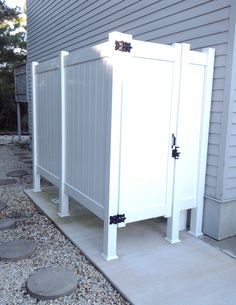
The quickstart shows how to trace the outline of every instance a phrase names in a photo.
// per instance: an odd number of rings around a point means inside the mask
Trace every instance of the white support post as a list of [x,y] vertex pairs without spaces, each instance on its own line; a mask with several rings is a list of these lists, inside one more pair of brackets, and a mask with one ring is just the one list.
[[187,226],[187,210],[184,210],[180,211],[180,223],[179,230],[181,231],[186,230]]
[[107,261],[113,260],[118,258],[117,253],[116,255],[117,243],[117,225],[114,224],[110,225],[109,222],[109,218],[106,218],[104,221],[104,229],[103,248],[102,257]]
[[32,149],[33,157],[33,191],[35,192],[39,192],[41,191],[40,184],[40,176],[37,172],[37,158],[38,154],[37,139],[37,107],[36,88],[36,66],[39,64],[36,62],[32,62],[31,70],[31,74],[32,88],[31,86],[32,92],[32,110],[33,116],[32,114],[33,128],[32,135],[33,145]]
[[109,34],[109,41],[111,48],[111,53],[113,65],[113,70],[112,103],[111,124],[111,128],[110,161],[110,181],[109,188],[108,201],[106,205],[104,216],[104,226],[103,249],[102,257],[107,261],[112,260],[118,258],[117,253],[117,238],[118,224],[110,224],[110,216],[116,216],[119,212],[119,192],[120,170],[120,152],[121,130],[122,99],[122,63],[125,57],[129,56],[129,54],[122,54],[122,52],[116,51],[114,47],[116,40],[122,40],[128,42],[132,42],[132,37],[133,36],[116,32],[114,32]]
[[61,169],[60,178],[59,199],[59,211],[58,215],[61,217],[65,217],[70,215],[69,212],[69,197],[65,192],[65,180],[66,164],[65,166],[66,158],[66,143],[65,134],[66,130],[65,117],[66,106],[65,105],[65,74],[64,63],[64,59],[69,53],[65,51],[61,51],[60,54],[60,74],[61,106],[61,159]]
[[17,112],[17,124],[18,138],[19,143],[21,140],[21,107],[20,102],[16,102]]
[[191,210],[190,229],[188,233],[194,236],[198,237],[203,235],[202,231],[202,227],[203,209],[204,197],[202,197],[201,203],[199,199],[198,202],[198,207],[196,208],[191,209]]
[[[181,169],[177,166],[179,166],[178,160],[174,160],[175,164],[174,173],[175,177],[174,180],[173,195],[172,212],[171,216],[167,220],[167,235],[165,239],[172,244],[180,242],[179,235],[180,227],[181,195],[179,192],[177,184],[179,178],[181,180]],[[181,46],[181,51],[180,58],[181,56],[180,64],[179,85],[178,108],[181,102],[181,99],[185,99],[185,86],[187,82],[188,78],[188,69],[189,59],[190,45],[182,43]],[[178,139],[178,128],[181,123],[177,118],[176,135]],[[179,111],[177,108],[177,112]]]
[[[105,205],[104,218],[103,246],[102,256],[105,260],[109,261],[118,258],[116,253],[117,245],[117,234],[118,224],[110,224],[110,216],[114,216],[118,213],[119,193],[119,153],[120,125],[120,117],[121,107],[120,103],[121,103],[120,95],[118,85],[115,89],[115,82],[113,82],[113,93],[112,118],[111,117],[112,124],[111,133],[110,156],[110,176],[108,200]],[[118,94],[115,98],[114,93],[115,91]],[[113,70],[113,75],[115,78],[115,74]]]
[[191,210],[190,234],[196,236],[202,236],[202,226],[203,210],[204,198],[205,180],[206,170],[207,154],[208,138],[209,132],[210,112],[211,104],[212,88],[214,68],[214,62],[215,50],[211,48],[207,48],[202,51],[207,54],[207,63],[205,69],[204,89],[203,104],[202,112],[201,131],[200,154],[200,161],[198,185],[197,198],[197,207]]
[[180,213],[178,209],[176,209],[172,211],[172,217],[167,218],[167,231],[166,238],[165,238],[168,242],[172,244],[180,242],[179,236],[180,218]]

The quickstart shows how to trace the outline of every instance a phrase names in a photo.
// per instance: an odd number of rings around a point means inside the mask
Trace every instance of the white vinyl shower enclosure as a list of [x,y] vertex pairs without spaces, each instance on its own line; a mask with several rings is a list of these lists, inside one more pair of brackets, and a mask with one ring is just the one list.
[[58,187],[60,192],[59,215],[63,217],[69,215],[69,197],[73,198],[104,221],[104,238],[102,254],[107,261],[117,257],[116,248],[118,228],[128,223],[161,216],[168,218],[166,239],[173,243],[179,241],[180,212],[191,209],[190,233],[201,236],[203,201],[207,150],[214,57],[214,49],[205,49],[201,52],[191,51],[189,44],[175,44],[171,46],[134,40],[131,35],[114,32],[109,34],[109,40],[104,43],[70,53],[62,51],[58,57],[41,63],[32,62],[33,139],[33,172],[34,178],[33,191],[40,192],[40,176],[44,177]]

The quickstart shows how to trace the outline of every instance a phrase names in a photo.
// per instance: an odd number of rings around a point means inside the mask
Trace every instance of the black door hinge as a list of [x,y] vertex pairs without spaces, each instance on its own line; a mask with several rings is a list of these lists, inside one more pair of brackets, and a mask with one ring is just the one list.
[[129,52],[129,54],[132,48],[131,43],[126,42],[122,41],[115,41],[115,50],[117,50],[123,52]]
[[125,222],[126,216],[125,218],[125,214],[116,214],[118,215],[110,216],[110,224],[116,224],[120,223]]
[[172,147],[171,145],[172,151],[172,158],[177,159],[179,159],[180,154],[182,154],[178,151],[179,147],[180,146],[176,146],[176,138],[174,134],[172,134]]

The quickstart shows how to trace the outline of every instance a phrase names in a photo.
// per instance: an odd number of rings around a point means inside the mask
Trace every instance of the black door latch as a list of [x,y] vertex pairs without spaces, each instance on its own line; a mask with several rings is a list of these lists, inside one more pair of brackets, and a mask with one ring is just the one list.
[[176,147],[172,149],[172,157],[175,159],[179,159],[180,152],[178,152],[178,148],[179,148],[177,145]]
[[177,159],[179,159],[179,157],[181,153],[178,151],[179,147],[180,146],[176,146],[176,138],[174,134],[172,134],[172,147],[171,145],[172,149],[172,158]]

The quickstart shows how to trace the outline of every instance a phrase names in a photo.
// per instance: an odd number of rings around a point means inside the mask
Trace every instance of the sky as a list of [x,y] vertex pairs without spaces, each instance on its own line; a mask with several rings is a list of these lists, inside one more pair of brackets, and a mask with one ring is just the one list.
[[[23,12],[23,8],[26,1],[27,0],[5,0],[5,2],[7,5],[8,6],[12,8],[15,8],[17,6],[21,8],[21,12]],[[25,26],[26,22],[26,16],[24,13],[20,16],[23,17],[24,22],[21,24],[24,24]],[[25,31],[25,28],[21,27],[17,30],[20,31]]]
[[6,4],[10,7],[14,7],[18,6],[22,8],[23,8],[23,6],[26,1],[24,0],[5,0]]

